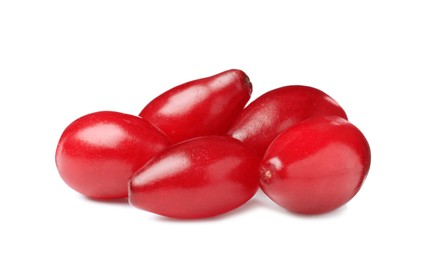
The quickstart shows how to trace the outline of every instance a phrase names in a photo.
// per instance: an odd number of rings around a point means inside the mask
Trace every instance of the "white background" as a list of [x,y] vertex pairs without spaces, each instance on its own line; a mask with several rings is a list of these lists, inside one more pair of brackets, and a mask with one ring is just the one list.
[[[295,259],[384,259],[390,257],[398,259],[424,259],[424,197],[424,135],[425,33],[425,10],[420,1],[209,1],[118,1],[11,1],[0,1],[0,104],[1,108],[0,167],[0,259]],[[148,101],[169,88],[193,79],[209,76],[231,68],[242,69],[249,75],[254,86],[253,99],[273,88],[291,84],[311,85],[328,93],[344,107],[351,121],[360,128],[368,139],[372,150],[372,166],[365,184],[355,198],[339,210],[325,215],[308,217],[291,214],[275,205],[260,193],[244,206],[228,214],[212,219],[193,221],[179,221],[163,218],[131,207],[125,202],[104,203],[88,200],[66,186],[57,173],[54,157],[57,142],[64,128],[75,119],[85,114],[101,110],[114,110],[136,115]]]

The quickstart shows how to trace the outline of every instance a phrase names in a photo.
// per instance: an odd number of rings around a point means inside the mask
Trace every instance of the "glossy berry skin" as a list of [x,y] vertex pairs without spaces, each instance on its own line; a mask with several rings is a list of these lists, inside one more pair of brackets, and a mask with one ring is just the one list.
[[300,122],[308,118],[316,116],[332,115],[341,117],[347,119],[346,113],[337,102],[321,90],[312,87],[297,85],[291,85],[272,90],[264,94],[249,104],[235,121],[228,132],[228,134],[257,150],[262,155],[269,145],[279,134],[295,124]]
[[367,141],[363,134],[354,125],[339,117],[330,116],[310,118],[290,128],[278,136],[272,143],[266,152],[260,167],[260,187],[277,204],[290,211],[303,214],[317,214],[329,212],[345,204],[356,195],[366,177],[369,170],[371,159],[370,149]]
[[139,117],[122,113],[106,111],[101,111],[86,115],[72,122],[64,131],[58,143],[55,158],[58,171],[63,180],[72,188],[85,196],[97,199],[127,198],[127,189],[128,181],[131,175],[155,155],[162,151],[170,145],[168,138],[149,122]]
[[256,152],[245,146],[237,140],[223,136],[208,136],[191,139],[174,145],[150,161],[133,176],[129,184],[129,202],[136,207],[157,214],[173,218],[188,219],[212,217],[232,210],[240,206],[250,199],[256,192],[259,186],[258,167],[260,160]]
[[170,139],[174,143],[200,136],[225,134],[231,123],[240,113],[248,101],[252,91],[252,85],[247,75],[241,70],[231,69],[212,76],[188,82],[170,89],[151,101],[140,113],[139,115],[152,123],[162,130]]

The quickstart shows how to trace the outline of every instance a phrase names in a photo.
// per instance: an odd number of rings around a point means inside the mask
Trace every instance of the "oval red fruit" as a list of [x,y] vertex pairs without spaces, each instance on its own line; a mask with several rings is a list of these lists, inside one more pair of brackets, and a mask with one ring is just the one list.
[[165,92],[153,100],[138,114],[152,123],[162,130],[170,139],[174,143],[196,137],[205,135],[224,134],[228,129],[231,123],[240,113],[248,101],[252,91],[252,86],[247,75],[241,70],[232,69],[212,76],[188,82],[175,87]]
[[208,136],[191,139],[172,146],[151,160],[134,175],[129,183],[129,200],[132,205],[138,208],[161,215],[174,218],[187,219],[210,217],[224,213],[239,207],[251,198],[256,192],[258,188],[258,166],[260,159],[255,152],[238,141],[229,137],[221,136]]
[[260,185],[263,191],[276,203],[292,212],[307,214],[316,214],[328,212],[343,205],[354,197],[359,190],[367,175],[370,166],[371,158],[369,145],[365,137],[354,125],[339,117],[331,116],[327,117],[317,117],[308,119],[290,128],[275,139],[267,150],[260,167]]
[[264,154],[266,149],[276,136],[287,129],[291,126],[308,118],[316,116],[334,115],[347,119],[346,114],[336,101],[322,91],[312,87],[296,85],[292,85],[275,89],[264,94],[249,104],[235,121],[228,132],[228,134],[257,150],[260,154]]
[[58,143],[55,157],[57,168],[61,177],[70,187],[86,196],[98,199],[110,199],[127,197],[128,178],[153,156],[162,151],[170,144],[168,138],[149,122],[139,117],[116,112],[102,111],[86,115],[72,122],[64,131]]

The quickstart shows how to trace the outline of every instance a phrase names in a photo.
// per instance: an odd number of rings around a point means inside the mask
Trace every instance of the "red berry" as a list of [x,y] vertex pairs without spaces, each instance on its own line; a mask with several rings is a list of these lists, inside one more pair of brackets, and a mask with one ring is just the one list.
[[260,185],[263,191],[275,202],[290,211],[305,214],[315,214],[328,212],[341,206],[353,198],[360,188],[369,170],[371,159],[370,149],[366,138],[355,126],[344,119],[333,116],[327,117],[317,117],[306,120],[290,128],[275,139],[267,150],[260,167]]
[[345,112],[330,96],[320,90],[311,87],[294,85],[295,86],[287,86],[275,89],[264,94],[249,104],[235,121],[228,132],[229,135],[256,149],[262,155],[276,136],[293,125],[306,119],[315,116],[334,115],[347,119]]
[[116,112],[102,111],[83,116],[70,124],[63,133],[59,141],[56,152],[56,164],[60,175],[67,184],[72,188],[86,196],[98,199],[127,198],[127,182],[133,173],[152,157],[169,146],[169,140],[155,127],[147,121],[139,117]]
[[258,166],[260,159],[256,153],[252,150],[233,138],[221,136],[208,136],[191,139],[172,146],[150,161],[133,176],[129,184],[129,200],[132,205],[141,209],[168,217],[185,219],[202,218],[218,215],[234,209],[240,206],[250,199],[256,192],[258,188]]
[[243,71],[239,70],[233,69],[205,78],[194,80],[175,87],[165,92],[153,100],[138,114],[152,123],[162,130],[170,139],[174,143],[189,139],[195,137],[206,135],[223,134],[227,131],[231,123],[240,113],[248,101],[252,91],[252,86],[247,75]]

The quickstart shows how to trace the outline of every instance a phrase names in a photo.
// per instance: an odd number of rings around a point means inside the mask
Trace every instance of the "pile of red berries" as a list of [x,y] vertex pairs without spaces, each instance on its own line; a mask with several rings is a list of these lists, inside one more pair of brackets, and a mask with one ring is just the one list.
[[264,94],[246,106],[252,91],[252,84],[244,71],[233,69],[205,78],[194,80],[172,88],[151,101],[138,116],[109,111],[91,113],[75,120],[64,130],[57,147],[55,159],[59,174],[70,187],[84,195],[99,200],[122,198],[128,197],[132,206],[168,217],[185,219],[210,217],[225,213],[242,205],[252,198],[260,187],[269,198],[287,210],[303,214],[317,214],[331,211],[346,203],[357,194],[370,168],[371,157],[369,145],[361,131],[348,121],[346,114],[337,102],[324,92],[315,88],[297,85],[280,87]]

